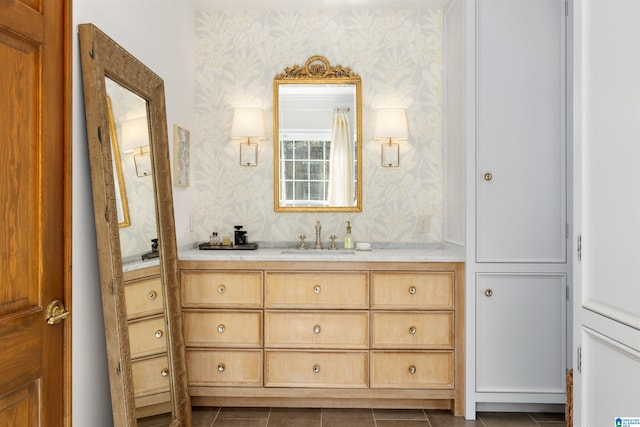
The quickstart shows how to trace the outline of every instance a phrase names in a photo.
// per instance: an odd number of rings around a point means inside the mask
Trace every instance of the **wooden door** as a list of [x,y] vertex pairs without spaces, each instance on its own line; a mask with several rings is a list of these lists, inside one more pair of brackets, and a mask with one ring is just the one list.
[[69,0],[1,0],[0,5],[0,351],[0,426],[55,426],[70,425],[70,319],[48,326],[46,311],[50,301],[59,300],[69,308],[70,302],[71,191],[70,180],[70,38],[71,10]]

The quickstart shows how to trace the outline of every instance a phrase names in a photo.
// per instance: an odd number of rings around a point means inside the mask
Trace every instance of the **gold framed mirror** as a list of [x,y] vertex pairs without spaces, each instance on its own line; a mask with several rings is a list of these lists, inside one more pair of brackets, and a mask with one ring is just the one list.
[[[185,352],[183,339],[171,181],[164,87],[163,80],[123,48],[92,24],[81,24],[79,28],[80,50],[96,232],[114,426],[137,426],[137,418],[158,415],[154,425],[191,426],[191,408],[187,385]],[[141,118],[146,132],[146,145],[142,141],[133,157],[121,150],[131,141],[124,129],[126,121]],[[117,199],[119,195],[118,183],[127,188],[127,194],[137,193],[129,201],[129,227],[119,227]],[[146,319],[152,321],[151,341],[155,340],[152,350],[140,350],[140,327]],[[152,173],[141,175],[132,173],[136,168],[135,157],[146,152]],[[136,233],[144,235],[145,242],[155,239],[150,252],[139,244],[124,245],[123,241],[134,241],[122,233]],[[137,296],[150,301],[153,309],[142,319],[133,313],[138,306]],[[134,205],[134,199],[149,200],[142,209]],[[119,152],[111,142],[119,138]],[[114,162],[120,162],[121,180]],[[136,286],[124,285],[127,280]]]
[[362,107],[361,78],[347,67],[331,65],[325,57],[316,55],[309,58],[303,67],[297,65],[288,67],[274,78],[274,114],[273,118],[274,146],[274,201],[275,211],[362,211]]

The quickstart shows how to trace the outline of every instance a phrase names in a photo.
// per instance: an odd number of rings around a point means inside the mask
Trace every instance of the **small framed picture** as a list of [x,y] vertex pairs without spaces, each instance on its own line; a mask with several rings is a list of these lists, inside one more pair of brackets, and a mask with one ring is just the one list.
[[174,185],[185,187],[189,187],[190,181],[190,131],[176,124],[174,124]]

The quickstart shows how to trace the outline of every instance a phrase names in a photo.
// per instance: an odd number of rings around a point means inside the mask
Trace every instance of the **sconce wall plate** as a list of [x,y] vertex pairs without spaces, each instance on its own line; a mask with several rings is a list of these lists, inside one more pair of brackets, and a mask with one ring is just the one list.
[[381,144],[381,166],[386,167],[399,167],[399,143],[387,143]]
[[257,166],[258,148],[258,144],[249,142],[245,143],[240,143],[240,166]]

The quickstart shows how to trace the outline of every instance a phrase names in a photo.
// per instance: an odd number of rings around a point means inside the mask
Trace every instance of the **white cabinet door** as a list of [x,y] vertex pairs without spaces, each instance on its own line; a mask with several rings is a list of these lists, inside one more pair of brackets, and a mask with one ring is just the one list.
[[565,116],[565,23],[564,0],[477,0],[477,97],[476,162],[477,228],[476,232],[477,262],[522,262],[553,263],[566,261],[566,157]]
[[565,393],[566,349],[566,276],[562,274],[527,275],[525,274],[478,274],[476,302],[477,306],[476,392],[531,393]]

